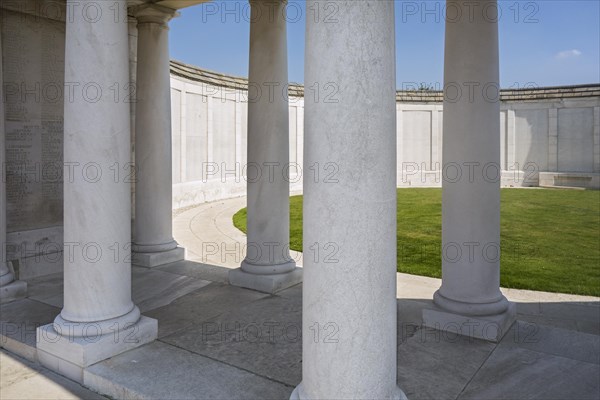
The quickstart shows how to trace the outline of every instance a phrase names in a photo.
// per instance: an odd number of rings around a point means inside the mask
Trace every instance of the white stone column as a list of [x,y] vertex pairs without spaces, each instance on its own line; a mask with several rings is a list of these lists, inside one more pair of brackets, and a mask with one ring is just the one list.
[[5,179],[6,170],[5,157],[5,117],[3,88],[2,53],[2,40],[0,31],[0,247],[0,304],[6,303],[26,296],[27,284],[23,281],[16,281],[12,269],[12,264],[8,261],[6,252],[7,242],[7,225],[6,213],[7,201]]
[[438,309],[423,311],[423,322],[427,326],[493,341],[499,340],[515,319],[515,305],[508,302],[499,289],[500,273],[500,119],[498,32],[496,16],[497,0],[484,0],[473,13],[468,11],[466,3],[456,0],[447,0],[447,10],[460,10],[461,17],[453,19],[456,13],[448,13],[446,25],[443,163],[442,240],[442,285],[433,298]]
[[135,162],[136,169],[135,198],[135,221],[133,253],[133,264],[141,266],[152,267],[185,259],[185,250],[173,239],[172,228],[172,157],[170,75],[170,69],[168,35],[168,21],[176,15],[176,10],[158,5],[143,5],[131,10],[138,21],[138,49],[137,56]]
[[[66,24],[65,82],[74,82],[75,90],[65,97],[64,120],[64,237],[65,245],[64,268],[64,306],[54,323],[38,328],[37,346],[40,363],[79,382],[83,381],[83,369],[92,364],[153,340],[157,334],[157,320],[140,317],[140,310],[133,303],[131,297],[131,267],[129,254],[131,235],[131,192],[127,174],[131,158],[130,149],[130,111],[125,92],[115,92],[114,88],[123,88],[129,83],[128,62],[128,39],[126,18],[114,18],[115,2],[98,2],[91,0],[68,0],[68,6],[94,8],[98,14],[75,12]],[[121,0],[119,10],[126,17],[126,0]]]
[[286,175],[289,170],[289,106],[287,98],[288,73],[287,56],[287,32],[285,16],[286,0],[250,0],[251,9],[248,111],[247,166],[247,248],[246,257],[239,268],[230,272],[229,279],[231,284],[271,293],[299,283],[302,278],[301,269],[297,268],[289,252],[289,179]]
[[[137,38],[138,34],[137,27],[137,18],[128,15],[129,54],[129,63],[130,93],[134,93],[136,85],[137,65]],[[136,113],[135,106],[135,98],[130,103],[130,124],[131,136],[130,138],[132,154],[132,159],[134,159],[135,139],[135,117]],[[132,207],[132,234],[134,231],[135,199],[135,179],[132,179],[131,185],[132,201],[131,199]]]
[[[305,94],[304,192],[304,219],[303,348],[303,379],[292,395],[293,399],[399,399],[406,398],[396,384],[397,365],[396,268],[396,134],[394,1],[335,1],[337,12],[333,21],[325,24],[325,2],[307,1],[306,10],[319,10],[319,17],[307,16],[305,88],[320,89]],[[313,172],[317,167],[320,173],[317,177]]]

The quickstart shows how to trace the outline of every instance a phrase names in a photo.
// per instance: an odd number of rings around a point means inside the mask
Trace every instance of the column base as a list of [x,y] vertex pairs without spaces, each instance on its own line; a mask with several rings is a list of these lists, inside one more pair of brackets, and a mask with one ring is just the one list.
[[185,248],[177,246],[176,248],[169,250],[157,252],[140,252],[132,251],[132,264],[140,267],[151,268],[183,260],[185,259]]
[[424,309],[422,313],[423,326],[464,336],[471,337],[497,343],[502,339],[516,319],[516,304],[508,301],[508,307],[504,312],[494,315],[481,315],[473,316],[463,315],[442,310],[441,308],[429,309]]
[[20,299],[25,298],[27,293],[27,283],[23,281],[17,280],[5,285],[0,287],[0,304],[4,304]]
[[[290,397],[290,400],[308,400],[310,399],[304,392],[302,385],[302,383],[300,383],[293,391]],[[392,398],[390,399],[393,400],[407,400],[407,398],[404,392],[398,387],[396,387],[396,392]]]
[[246,272],[240,268],[229,271],[229,281],[230,285],[251,289],[262,292],[273,294],[302,282],[302,268],[297,267],[289,272],[280,274],[254,274]]
[[89,323],[91,335],[82,337],[61,336],[55,331],[53,323],[37,328],[37,354],[39,362],[47,368],[79,383],[83,383],[83,373],[84,369],[98,362],[151,342],[157,338],[158,326],[158,320],[142,316],[137,323],[123,330],[116,330],[96,337],[97,331],[94,323]]

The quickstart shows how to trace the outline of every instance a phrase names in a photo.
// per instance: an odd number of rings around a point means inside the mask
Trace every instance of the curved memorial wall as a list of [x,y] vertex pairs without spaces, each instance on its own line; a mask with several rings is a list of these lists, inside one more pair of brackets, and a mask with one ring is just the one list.
[[[258,166],[246,165],[247,102],[257,95],[288,96],[290,105],[290,178],[292,191],[299,191],[302,187],[302,174],[315,174],[315,168],[307,167],[308,171],[303,170],[303,137],[304,89],[301,85],[277,86],[262,88],[249,87],[246,79],[223,75],[173,61],[171,65],[172,100],[174,208],[186,207],[199,203],[244,195],[247,177],[258,171]],[[524,89],[501,91],[501,181],[503,187],[516,187],[561,184],[580,186],[598,186],[600,167],[600,85]],[[492,177],[497,175],[497,166],[458,166],[451,171],[442,171],[441,162],[442,147],[443,103],[442,93],[437,91],[397,91],[397,187],[441,187],[442,172],[450,177],[457,173],[483,173]],[[320,178],[326,179],[328,174],[335,174],[335,166],[319,166]],[[324,86],[319,93],[325,100],[332,89]],[[262,166],[259,172],[268,173],[268,166]],[[310,95],[316,95],[315,89],[311,89]]]

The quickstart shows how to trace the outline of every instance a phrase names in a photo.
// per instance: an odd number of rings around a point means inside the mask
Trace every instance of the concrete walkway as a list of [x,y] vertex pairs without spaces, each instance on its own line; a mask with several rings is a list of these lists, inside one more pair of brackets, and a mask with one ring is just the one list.
[[[246,197],[241,197],[211,203],[207,203],[185,211],[177,213],[174,218],[174,237],[186,250],[186,259],[202,263],[230,268],[238,268],[245,256],[246,236],[234,226],[232,218],[235,213],[246,206]],[[302,254],[291,250],[291,257],[296,261],[298,265],[302,265]]]
[[[238,268],[245,255],[244,248],[246,242],[246,236],[234,226],[232,218],[235,213],[246,206],[246,197],[240,197],[206,204],[178,213],[174,218],[174,233],[176,240],[187,250],[186,259],[200,263],[229,268]],[[397,297],[430,300],[441,283],[440,279],[397,273]],[[595,297],[502,288],[503,293],[511,301],[527,303],[547,303],[570,302],[578,303],[599,302],[600,298]],[[292,252],[292,257],[302,266],[302,253]],[[223,282],[227,281],[223,275]]]
[[[133,298],[144,314],[159,320],[159,340],[86,368],[83,387],[47,371],[36,364],[35,327],[52,321],[62,306],[62,274],[55,274],[29,281],[29,298],[1,306],[0,312],[0,346],[6,350],[0,357],[0,399],[26,398],[30,399],[101,398],[96,392],[111,398],[151,399],[286,399],[301,379],[302,361],[301,334],[302,284],[272,295],[227,285],[227,273],[243,259],[244,236],[233,227],[231,216],[245,205],[245,198],[207,204],[177,213],[174,219],[176,240],[187,249],[187,260],[151,270],[134,267],[132,271]],[[431,297],[441,282],[437,279],[398,274],[398,383],[411,399],[599,399],[600,392],[600,298],[517,290],[503,290],[508,298],[517,303],[518,321],[499,344],[495,344],[423,328],[420,324],[422,309],[432,306]]]

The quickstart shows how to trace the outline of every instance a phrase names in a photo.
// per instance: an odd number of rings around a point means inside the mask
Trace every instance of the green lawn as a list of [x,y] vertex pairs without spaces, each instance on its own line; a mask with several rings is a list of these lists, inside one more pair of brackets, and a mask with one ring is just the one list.
[[[600,296],[600,191],[536,189],[503,189],[501,193],[502,204],[501,209],[501,285],[504,287]],[[397,231],[398,259],[398,272],[441,278],[441,257],[440,252],[441,230],[441,189],[398,189],[398,227]],[[290,202],[290,247],[295,250],[302,251],[302,196],[294,196]],[[246,209],[234,214],[233,220],[236,227],[246,232]]]

